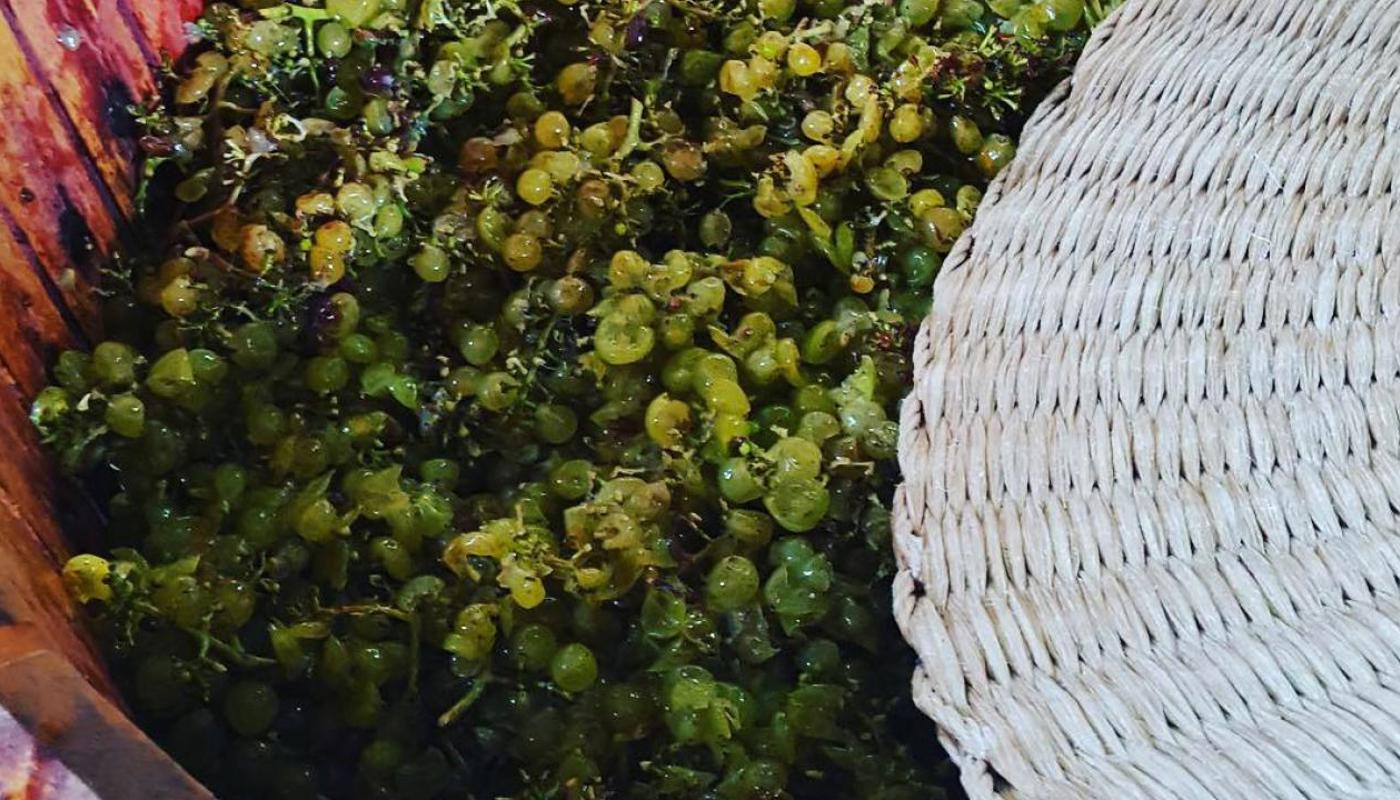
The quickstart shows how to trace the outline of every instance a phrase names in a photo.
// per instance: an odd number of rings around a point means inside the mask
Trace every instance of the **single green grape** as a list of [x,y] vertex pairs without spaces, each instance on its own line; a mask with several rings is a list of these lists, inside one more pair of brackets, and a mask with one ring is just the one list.
[[594,346],[599,358],[609,364],[620,366],[637,362],[649,354],[655,344],[655,335],[651,328],[636,321],[630,316],[618,313],[613,313],[603,318],[594,335]]
[[447,279],[451,266],[447,253],[442,248],[432,244],[425,244],[421,250],[410,259],[410,263],[416,275],[422,280],[429,283],[439,283]]
[[500,412],[505,410],[513,404],[519,395],[519,381],[513,376],[506,372],[491,372],[482,378],[477,388],[477,400],[485,408],[494,412]]
[[578,500],[586,495],[593,484],[595,467],[588,461],[581,458],[562,462],[553,468],[550,473],[548,483],[551,492],[564,500]]
[[350,368],[345,359],[332,356],[316,356],[306,362],[304,378],[308,389],[319,394],[327,394],[339,391],[348,384],[350,377]]
[[474,366],[480,367],[490,362],[495,356],[499,348],[499,339],[493,327],[486,325],[467,325],[457,331],[455,339],[456,346],[468,363]]
[[343,25],[335,21],[329,21],[322,24],[317,28],[316,37],[317,46],[321,53],[331,58],[342,58],[348,54],[353,43],[350,33]]
[[747,604],[757,595],[759,588],[759,577],[757,569],[751,560],[742,556],[727,556],[712,567],[706,579],[705,594],[707,602],[711,608],[721,613],[737,609]]
[[567,692],[581,692],[593,685],[598,676],[598,667],[592,651],[585,645],[578,643],[571,643],[557,649],[550,663],[550,675],[556,686]]
[[512,662],[520,669],[527,672],[540,672],[550,666],[558,647],[555,634],[549,627],[538,624],[529,624],[518,629],[511,638],[510,648]]
[[716,474],[716,485],[721,495],[731,503],[742,504],[755,500],[763,496],[764,490],[760,481],[751,472],[747,460],[742,457],[736,457],[725,460],[719,467]]
[[145,430],[145,406],[139,397],[129,392],[110,398],[104,416],[105,423],[112,432],[127,438],[139,438]]
[[779,524],[788,531],[801,532],[813,529],[825,516],[830,504],[830,492],[821,482],[813,478],[796,477],[778,481],[770,486],[764,496],[764,506]]
[[224,698],[224,715],[231,728],[240,735],[251,736],[261,733],[268,728],[276,717],[279,705],[277,693],[270,685],[257,681],[242,681],[230,687]]
[[121,387],[131,385],[135,380],[135,372],[138,356],[132,348],[122,342],[104,341],[94,349],[91,360],[92,373],[105,385],[111,387]]
[[271,366],[277,357],[278,345],[275,331],[270,324],[263,322],[251,322],[245,324],[233,332],[230,340],[231,358],[237,366],[252,370],[264,370]]

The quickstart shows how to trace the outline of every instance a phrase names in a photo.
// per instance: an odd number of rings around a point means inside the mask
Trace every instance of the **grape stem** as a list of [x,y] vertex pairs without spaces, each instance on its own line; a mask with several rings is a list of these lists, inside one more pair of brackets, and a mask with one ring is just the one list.
[[613,158],[620,163],[640,144],[640,129],[644,107],[642,102],[634,96],[631,100],[627,132],[621,145]]
[[551,317],[536,341],[536,348],[530,362],[530,366],[521,382],[516,398],[512,406],[523,402],[527,397],[536,379],[542,360],[542,355],[546,350],[549,339],[560,318],[560,314],[556,312]]
[[209,632],[181,626],[182,630],[196,639],[199,643],[199,656],[201,660],[208,660],[208,651],[212,650],[228,661],[241,668],[250,669],[278,665],[275,659],[250,654],[242,650],[241,646],[234,646],[214,636]]
[[490,678],[489,672],[479,677],[462,697],[449,708],[439,716],[437,723],[439,727],[446,727],[452,724],[459,716],[470,708],[483,693]]

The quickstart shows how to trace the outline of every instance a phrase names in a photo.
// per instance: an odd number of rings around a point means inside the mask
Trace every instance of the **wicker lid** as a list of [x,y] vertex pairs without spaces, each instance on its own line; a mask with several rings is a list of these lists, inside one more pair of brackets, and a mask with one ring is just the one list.
[[906,482],[896,500],[897,616],[922,662],[914,678],[915,701],[937,722],[973,800],[1107,798],[1400,798],[1400,219],[1393,186],[1400,159],[1400,4],[1265,0],[1134,0],[1098,30],[1075,73],[1031,120],[1018,158],[989,192],[979,217],[946,263],[915,352],[916,387],[903,408],[900,454]]

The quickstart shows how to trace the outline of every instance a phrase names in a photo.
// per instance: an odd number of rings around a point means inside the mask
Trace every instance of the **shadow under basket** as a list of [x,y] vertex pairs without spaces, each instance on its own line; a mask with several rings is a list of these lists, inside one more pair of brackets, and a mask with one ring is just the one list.
[[79,613],[65,594],[58,572],[70,549],[92,545],[101,535],[101,516],[78,488],[58,477],[28,418],[28,404],[46,382],[46,367],[60,350],[98,342],[97,269],[116,244],[130,236],[138,181],[136,127],[128,108],[155,94],[161,61],[179,56],[187,41],[186,23],[198,15],[202,3],[189,0],[0,0],[0,105],[6,110],[0,140],[0,448],[0,695],[0,796],[27,798],[208,798],[209,793],[175,764],[128,719]]

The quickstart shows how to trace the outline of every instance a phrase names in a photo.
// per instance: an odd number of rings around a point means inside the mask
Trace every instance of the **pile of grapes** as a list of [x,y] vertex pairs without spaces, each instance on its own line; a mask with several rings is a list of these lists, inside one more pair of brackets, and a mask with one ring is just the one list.
[[909,387],[909,347],[944,255],[972,218],[987,182],[1009,161],[1026,109],[1064,74],[1104,8],[1094,0],[311,0],[210,5],[165,97],[134,111],[143,129],[145,250],[128,252],[105,272],[105,342],[61,355],[32,415],[54,452],[108,503],[104,552],[72,558],[63,578],[90,613],[140,722],[210,789],[227,798],[931,798],[952,781],[931,729],[907,699],[912,660],[890,617],[890,499],[896,481],[897,405]]

